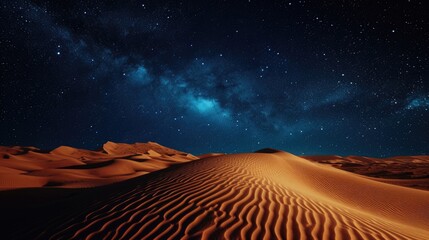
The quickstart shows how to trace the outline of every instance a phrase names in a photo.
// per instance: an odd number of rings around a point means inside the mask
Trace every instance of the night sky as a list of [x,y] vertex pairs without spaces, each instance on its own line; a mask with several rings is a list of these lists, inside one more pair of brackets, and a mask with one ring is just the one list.
[[97,149],[106,141],[131,142],[155,141],[167,146],[196,154],[211,152],[247,152],[266,147],[277,148],[297,154],[325,154],[383,156],[429,154],[429,6],[425,1],[253,1],[120,1],[3,1],[0,6],[1,22],[0,57],[1,71],[0,94],[0,145],[30,145],[45,149],[66,145],[82,148]]

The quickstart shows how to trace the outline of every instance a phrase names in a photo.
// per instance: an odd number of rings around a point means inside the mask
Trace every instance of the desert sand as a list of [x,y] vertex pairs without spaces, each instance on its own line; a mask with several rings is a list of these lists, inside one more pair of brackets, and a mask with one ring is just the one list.
[[[100,151],[95,152],[63,147],[45,154],[34,148],[3,148],[1,153],[9,157],[2,160],[11,162],[2,166],[2,185],[5,190],[0,192],[0,210],[6,220],[3,224],[5,239],[429,239],[429,191],[389,183],[382,175],[364,176],[363,166],[357,173],[338,169],[340,165],[351,159],[363,165],[367,158],[299,157],[285,152],[269,149],[251,153],[223,155],[211,154],[198,157],[166,148],[154,143],[129,145],[108,142]],[[412,164],[426,162],[427,156],[413,158],[402,157],[390,159],[391,164],[408,164],[409,169],[414,169]],[[419,176],[424,180],[421,169],[406,176]],[[10,182],[3,176],[3,172],[11,177]],[[31,160],[23,157],[29,154],[35,157]],[[390,171],[400,173],[396,166]],[[398,178],[392,180],[408,180]]]

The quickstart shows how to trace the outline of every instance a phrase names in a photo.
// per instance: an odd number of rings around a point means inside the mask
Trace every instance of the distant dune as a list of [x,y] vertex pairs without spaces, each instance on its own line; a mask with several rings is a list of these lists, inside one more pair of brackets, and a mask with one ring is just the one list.
[[348,156],[344,157],[340,156],[303,156],[303,158],[316,162],[330,165],[337,168],[358,174],[373,177],[373,180],[409,187],[427,190],[429,190],[429,156],[401,156],[386,158],[376,158],[356,156]]
[[[156,143],[119,144],[108,142],[103,146],[103,150],[93,152],[66,147],[61,147],[48,153],[43,153],[34,148],[2,148],[3,160],[2,169],[11,179],[2,176],[2,189],[21,188],[11,191],[0,191],[0,210],[2,214],[5,239],[327,239],[429,239],[429,191],[399,186],[381,181],[384,175],[364,176],[337,169],[348,162],[350,167],[362,167],[357,172],[364,173],[362,165],[369,169],[383,160],[360,157],[347,157],[329,156],[301,158],[275,149],[263,149],[255,153],[226,155],[218,154],[203,155],[200,159],[191,155],[166,148]],[[403,171],[414,172],[402,181],[418,176],[425,180],[422,168],[417,173],[412,166],[427,162],[427,156],[391,158],[385,161],[387,171],[395,172],[399,181],[399,168],[389,166],[399,164],[409,167]],[[42,179],[33,184],[36,188],[23,189],[38,178]],[[93,188],[81,188],[106,184],[115,183]],[[103,182],[99,179],[116,179]],[[68,177],[75,179],[69,183]]]
[[93,151],[73,148],[66,146],[62,146],[48,152],[44,152],[37,148],[33,147],[0,147],[0,190],[20,188],[39,187],[85,188],[99,186],[121,181],[139,176],[177,164],[197,159],[195,156],[168,148],[153,142],[129,144],[106,142],[100,151]]

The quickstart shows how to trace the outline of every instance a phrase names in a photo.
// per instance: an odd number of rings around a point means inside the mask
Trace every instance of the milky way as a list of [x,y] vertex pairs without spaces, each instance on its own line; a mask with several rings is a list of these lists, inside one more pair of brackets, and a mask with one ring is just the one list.
[[127,3],[107,1],[9,1],[1,4],[1,26],[0,145],[34,145],[46,149],[61,145],[96,149],[107,140],[122,142],[153,141],[191,153],[252,151],[265,147],[279,148],[297,154],[330,154],[379,156],[429,154],[429,54],[428,5],[422,1],[363,1],[359,3],[331,1],[131,1]]

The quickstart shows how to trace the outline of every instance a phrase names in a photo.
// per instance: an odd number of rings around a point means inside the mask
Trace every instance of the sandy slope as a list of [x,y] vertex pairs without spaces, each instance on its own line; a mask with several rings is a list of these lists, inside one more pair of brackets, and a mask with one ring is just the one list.
[[[37,208],[41,211],[52,214],[52,221],[41,223],[30,233],[21,229],[12,236],[20,233],[23,238],[56,239],[237,239],[429,239],[429,192],[382,183],[361,176],[309,161],[284,152],[227,155],[211,157],[175,166],[127,181],[99,188],[91,189],[70,196],[55,208],[64,210],[59,212],[47,205]],[[32,218],[30,210],[25,216]],[[84,199],[94,199],[85,204]],[[67,191],[64,189],[58,189],[54,191]]]
[[73,188],[81,188],[99,186],[121,181],[142,175],[168,167],[172,165],[198,159],[197,157],[165,147],[153,142],[146,143],[124,144],[120,143],[106,142],[101,150],[95,151],[74,148],[66,146],[62,146],[47,152],[34,147],[0,147],[0,190],[33,187],[50,187]]

